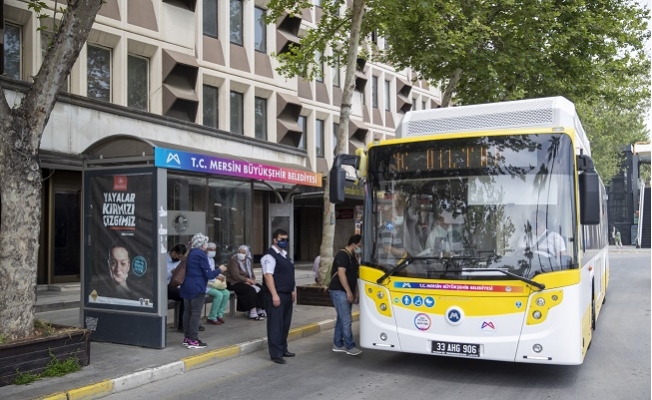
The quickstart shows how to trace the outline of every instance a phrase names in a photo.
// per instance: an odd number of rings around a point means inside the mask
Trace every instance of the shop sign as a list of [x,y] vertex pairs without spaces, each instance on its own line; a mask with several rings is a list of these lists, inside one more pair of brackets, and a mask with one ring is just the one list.
[[157,147],[155,151],[155,166],[164,168],[230,176],[244,178],[318,187],[322,187],[322,177],[320,173],[310,172],[246,161],[193,153]]
[[360,184],[355,184],[347,182],[345,185],[344,190],[345,195],[350,198],[356,198],[363,199],[365,195],[364,186]]
[[354,210],[351,208],[346,208],[344,209],[336,209],[336,219],[353,219],[354,217]]

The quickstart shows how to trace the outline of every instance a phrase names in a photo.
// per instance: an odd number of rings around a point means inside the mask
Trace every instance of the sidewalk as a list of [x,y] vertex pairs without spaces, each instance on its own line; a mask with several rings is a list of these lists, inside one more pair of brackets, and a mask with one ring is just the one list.
[[[167,327],[167,347],[163,349],[153,349],[134,346],[97,342],[91,342],[91,363],[80,371],[60,378],[46,378],[27,385],[11,385],[0,388],[0,398],[16,398],[25,399],[42,398],[65,399],[91,399],[126,390],[224,360],[266,349],[266,321],[250,321],[243,312],[233,318],[225,317],[226,323],[218,326],[208,324],[201,318],[206,331],[200,332],[200,338],[209,345],[203,349],[188,349],[182,346],[183,334]],[[295,340],[334,328],[336,314],[334,308],[295,305],[290,340]],[[55,323],[79,326],[79,308],[63,308],[75,295],[79,304],[79,288],[66,291],[39,291],[38,302],[42,306],[48,304],[49,310],[36,313],[36,317]],[[312,271],[297,269],[296,276],[298,284],[312,283],[313,278]],[[266,352],[261,358],[261,363],[271,363]],[[172,321],[171,309],[167,320]]]
[[649,248],[637,248],[633,245],[625,245],[621,248],[619,248],[614,245],[609,245],[609,253],[612,254],[646,254],[650,255],[652,250]]

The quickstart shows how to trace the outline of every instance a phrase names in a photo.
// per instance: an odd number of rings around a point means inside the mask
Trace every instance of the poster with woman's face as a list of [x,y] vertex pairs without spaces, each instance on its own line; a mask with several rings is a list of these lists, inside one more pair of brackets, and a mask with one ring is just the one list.
[[156,267],[156,250],[154,218],[155,214],[152,205],[152,192],[154,175],[150,173],[142,174],[94,175],[89,176],[87,182],[90,199],[87,218],[86,246],[87,258],[89,264],[86,268],[86,306],[97,304],[106,304],[154,308],[154,302]]

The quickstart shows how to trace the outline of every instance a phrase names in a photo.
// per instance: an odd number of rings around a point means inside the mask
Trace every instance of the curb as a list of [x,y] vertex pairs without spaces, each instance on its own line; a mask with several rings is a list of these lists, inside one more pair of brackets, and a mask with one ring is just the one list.
[[[112,379],[105,380],[63,392],[59,392],[37,398],[43,400],[84,400],[95,399],[128,390],[150,383],[165,379],[227,360],[259,351],[267,348],[267,336],[250,341],[224,347],[198,354],[164,365],[147,369]],[[335,318],[290,329],[287,341],[292,341],[333,329],[335,325]],[[359,312],[355,310],[352,314],[353,321],[359,321]]]
[[79,300],[72,300],[70,301],[60,301],[49,303],[37,304],[35,307],[35,313],[67,309],[75,308],[79,308],[81,303]]

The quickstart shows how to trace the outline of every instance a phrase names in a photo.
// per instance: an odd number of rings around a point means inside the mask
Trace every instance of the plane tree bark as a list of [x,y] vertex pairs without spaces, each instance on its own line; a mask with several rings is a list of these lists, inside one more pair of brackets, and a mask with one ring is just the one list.
[[0,251],[3,255],[0,260],[0,334],[6,339],[15,339],[30,336],[33,331],[36,298],[37,270],[42,202],[42,177],[39,161],[39,150],[43,132],[56,102],[58,93],[64,84],[87,39],[103,0],[68,0],[62,19],[40,69],[28,90],[11,99],[11,107],[5,90],[0,98],[0,188]]

